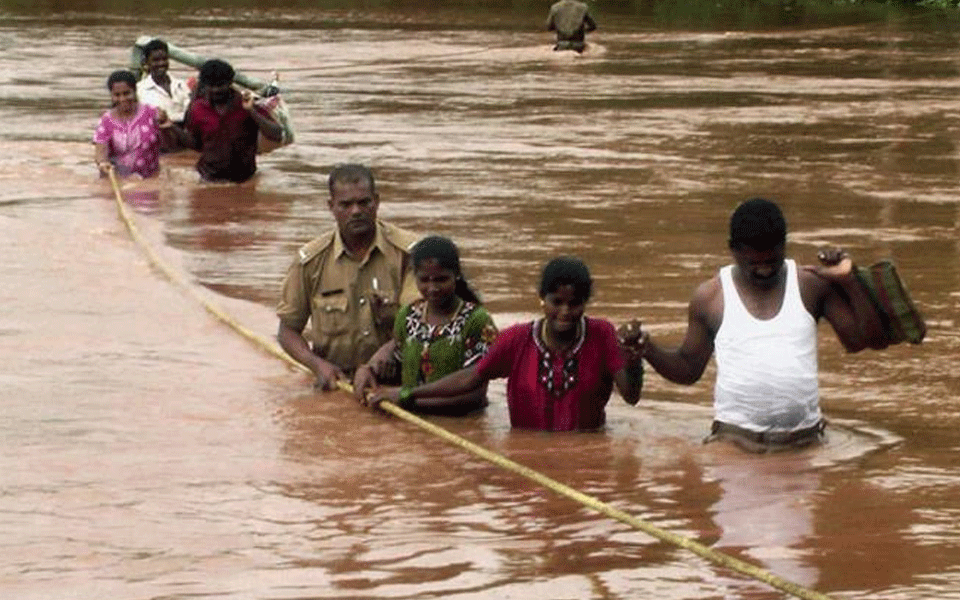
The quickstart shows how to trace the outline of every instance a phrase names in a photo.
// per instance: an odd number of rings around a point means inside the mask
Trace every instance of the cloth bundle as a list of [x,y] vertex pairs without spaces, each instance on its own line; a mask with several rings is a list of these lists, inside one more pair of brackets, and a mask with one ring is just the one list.
[[856,275],[870,296],[881,317],[888,342],[892,345],[906,341],[918,345],[926,335],[926,325],[922,316],[916,307],[891,261],[884,260],[867,267],[856,267]]
[[282,127],[282,139],[279,143],[267,139],[261,134],[258,139],[258,154],[266,154],[277,148],[291,144],[294,140],[294,130],[290,120],[289,111],[280,93],[280,89],[278,85],[278,78],[275,72],[272,82],[259,92],[255,104],[263,110]]
[[291,144],[294,140],[294,131],[289,116],[289,112],[280,94],[270,96],[256,100],[256,105],[264,109],[281,127],[283,131],[283,139],[279,142],[279,146]]

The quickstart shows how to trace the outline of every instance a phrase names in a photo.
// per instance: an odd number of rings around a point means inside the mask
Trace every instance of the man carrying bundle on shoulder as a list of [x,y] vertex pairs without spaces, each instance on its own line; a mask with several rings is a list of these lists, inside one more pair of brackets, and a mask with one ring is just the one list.
[[252,94],[248,91],[240,92],[233,88],[235,72],[231,65],[219,59],[212,59],[205,62],[199,70],[199,85],[200,95],[190,105],[187,111],[184,128],[187,134],[181,143],[186,147],[197,150],[200,154],[196,167],[202,178],[207,181],[245,182],[255,175],[259,133],[273,142],[281,142],[283,138],[283,128],[267,114],[265,110],[255,104]]
[[668,350],[644,333],[641,342],[643,356],[660,375],[675,383],[691,385],[700,379],[715,348],[717,355],[717,376],[714,395],[715,417],[708,440],[728,440],[749,451],[762,452],[808,446],[821,440],[824,424],[819,403],[817,350],[817,322],[825,317],[848,352],[885,348],[889,342],[880,311],[859,279],[851,258],[839,248],[819,252],[820,266],[800,266],[785,257],[786,222],[778,205],[757,197],[741,204],[731,216],[729,246],[735,263],[722,268],[718,275],[698,286],[688,306],[688,327],[680,347]]

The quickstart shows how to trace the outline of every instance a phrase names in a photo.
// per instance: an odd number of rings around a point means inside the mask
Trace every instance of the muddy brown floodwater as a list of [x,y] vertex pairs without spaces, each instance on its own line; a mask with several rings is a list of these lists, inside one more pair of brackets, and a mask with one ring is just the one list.
[[554,54],[541,27],[547,4],[508,19],[486,4],[467,14],[411,9],[285,5],[269,12],[237,1],[235,8],[153,11],[143,17],[79,2],[73,9],[0,2],[0,539],[0,597],[21,599],[351,598],[772,599],[784,595],[631,529],[499,469],[394,418],[370,413],[340,394],[313,394],[307,378],[238,337],[152,268],[117,216],[109,185],[96,177],[89,138],[108,99],[103,81],[112,69],[126,65],[133,40],[153,33],[200,54],[222,57],[258,78],[278,70],[298,134],[297,143],[261,158],[257,180],[241,187],[198,184],[188,156],[165,157],[158,181],[125,184],[124,193],[150,243],[193,285],[269,338],[281,275],[297,247],[333,223],[325,207],[325,174],[337,162],[360,161],[373,166],[382,192],[382,216],[411,229],[448,235],[460,244],[467,273],[501,326],[533,315],[538,267],[557,253],[577,253],[590,264],[598,285],[590,313],[619,322],[637,315],[662,339],[679,341],[694,286],[726,262],[725,229],[730,209],[751,195],[780,201],[789,222],[789,254],[811,263],[820,244],[845,245],[861,263],[892,257],[929,320],[924,344],[846,356],[827,327],[820,328],[821,391],[831,430],[827,446],[800,454],[754,457],[699,444],[710,420],[712,366],[699,384],[681,388],[650,373],[641,404],[634,409],[613,397],[604,432],[572,435],[510,431],[500,384],[485,415],[436,423],[630,513],[836,598],[906,600],[960,598],[960,383],[957,372],[960,355],[960,27],[926,18],[751,31],[693,31],[604,16],[584,56]]

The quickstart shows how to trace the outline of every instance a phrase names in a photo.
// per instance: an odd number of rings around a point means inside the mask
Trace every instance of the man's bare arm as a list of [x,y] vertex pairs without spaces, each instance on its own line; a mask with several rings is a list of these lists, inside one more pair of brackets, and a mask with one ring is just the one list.
[[642,392],[643,376],[643,367],[640,357],[629,359],[626,365],[615,374],[614,379],[618,392],[627,403],[631,405],[636,405],[640,398]]
[[673,349],[666,349],[648,337],[644,346],[644,358],[661,376],[675,383],[690,385],[699,381],[714,350],[714,337],[722,312],[722,291],[717,277],[701,285],[695,293],[688,306],[688,328],[680,346]]
[[335,365],[316,355],[309,347],[301,332],[297,331],[281,321],[278,328],[277,341],[286,353],[312,371],[316,377],[316,385],[322,389],[331,390],[335,387],[338,380],[346,380],[343,372]]
[[584,17],[584,32],[587,33],[593,32],[597,29],[597,25],[593,18],[587,13]]
[[856,277],[852,260],[843,250],[834,248],[819,252],[820,265],[807,267],[804,270],[818,278],[826,285],[822,285],[822,314],[832,326],[844,348],[849,352],[857,352],[866,348],[879,349],[887,347],[887,343],[881,320],[876,308],[865,290]]
[[249,91],[244,91],[241,96],[243,109],[247,110],[256,123],[260,132],[268,139],[275,142],[281,142],[283,137],[283,129],[277,122],[261,113],[256,109],[253,96]]

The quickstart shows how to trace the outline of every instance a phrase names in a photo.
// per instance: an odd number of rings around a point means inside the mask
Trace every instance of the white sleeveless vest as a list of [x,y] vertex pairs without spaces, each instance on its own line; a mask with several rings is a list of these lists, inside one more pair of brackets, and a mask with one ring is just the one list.
[[810,427],[822,420],[819,405],[816,321],[804,306],[799,290],[797,268],[794,260],[786,259],[787,270],[784,299],[778,315],[768,320],[758,320],[749,313],[743,303],[732,279],[732,266],[723,267],[720,271],[724,307],[721,325],[715,339],[717,369],[714,402],[716,420],[759,432],[784,432]]

